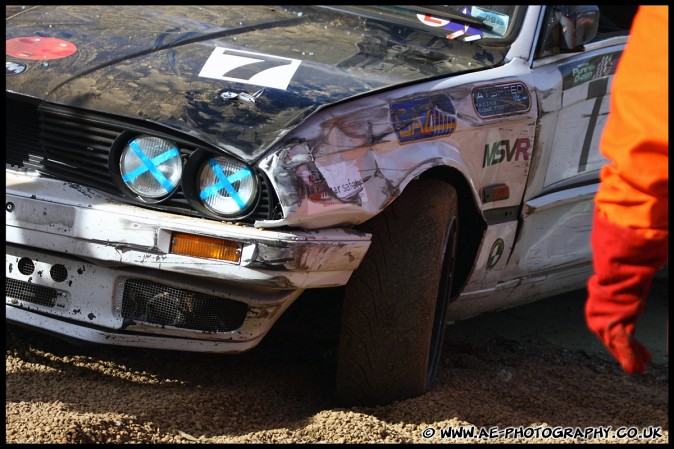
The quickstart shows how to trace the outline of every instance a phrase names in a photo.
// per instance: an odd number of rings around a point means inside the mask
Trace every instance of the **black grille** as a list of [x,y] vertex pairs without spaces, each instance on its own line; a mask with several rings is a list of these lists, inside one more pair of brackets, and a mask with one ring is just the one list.
[[39,127],[37,110],[37,106],[27,103],[16,101],[11,101],[8,97],[6,100],[6,163],[20,167],[24,167],[37,170],[41,167],[43,156],[40,150],[39,135]]
[[122,318],[129,320],[207,332],[225,332],[237,329],[243,324],[249,307],[244,303],[192,291],[173,288],[161,284],[143,280],[126,280],[124,290],[122,308]]
[[[108,159],[111,147],[116,138],[125,131],[133,131],[139,133],[157,133],[157,130],[148,129],[139,124],[128,122],[118,118],[60,106],[43,104],[39,106],[14,95],[6,95],[6,162],[11,165],[33,169],[54,178],[94,188],[118,196],[122,201],[135,202],[125,196],[115,186],[108,170]],[[256,210],[242,221],[246,223],[277,218],[278,202],[265,175],[255,168],[260,181],[261,197]],[[143,203],[142,206],[187,215],[201,215],[191,207],[180,189],[172,197],[157,205]],[[196,150],[197,146],[194,142],[181,141],[179,136],[170,136],[181,143],[181,152],[187,155]]]
[[53,307],[57,304],[57,300],[60,294],[59,290],[53,288],[8,278],[6,278],[6,298],[15,299],[47,307]]
[[122,127],[100,123],[96,123],[93,119],[73,114],[65,114],[44,108],[40,111],[41,135],[41,142],[45,157],[43,161],[44,171],[50,175],[63,180],[73,181],[109,192],[114,193],[115,188],[109,175],[108,164],[109,151],[116,137],[124,131]]

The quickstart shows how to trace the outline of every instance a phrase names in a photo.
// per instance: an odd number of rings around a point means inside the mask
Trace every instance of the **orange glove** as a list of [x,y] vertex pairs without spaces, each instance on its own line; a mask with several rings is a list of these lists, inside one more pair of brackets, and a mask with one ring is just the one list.
[[655,272],[664,266],[668,256],[668,242],[666,237],[650,239],[633,229],[619,226],[605,219],[595,209],[593,228],[591,237],[595,272],[588,281],[588,297],[585,308],[586,321],[590,330],[595,333],[628,374],[642,374],[652,359],[647,349],[640,344],[633,336],[637,319],[644,311],[645,303]]

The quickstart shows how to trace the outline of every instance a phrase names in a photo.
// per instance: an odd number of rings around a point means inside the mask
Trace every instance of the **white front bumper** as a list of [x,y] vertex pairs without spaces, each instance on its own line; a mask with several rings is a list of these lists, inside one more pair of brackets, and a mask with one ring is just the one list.
[[[6,319],[87,341],[182,350],[237,352],[253,346],[262,338],[280,315],[304,289],[344,285],[360,263],[370,244],[370,235],[342,229],[330,229],[314,231],[270,231],[146,209],[118,202],[91,189],[41,177],[34,173],[6,170],[6,276],[23,294],[6,294]],[[208,332],[130,320],[121,314],[125,285],[130,280],[147,283],[155,292],[162,288],[195,294],[248,304],[244,322],[239,328],[224,332]],[[189,233],[239,242],[242,246],[242,260],[238,263],[176,255],[168,252],[172,232]],[[46,305],[30,299],[37,286],[48,288],[50,300]]]

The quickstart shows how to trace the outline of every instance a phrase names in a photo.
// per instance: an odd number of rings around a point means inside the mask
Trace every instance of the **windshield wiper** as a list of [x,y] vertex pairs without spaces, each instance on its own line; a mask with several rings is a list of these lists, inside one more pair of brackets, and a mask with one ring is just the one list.
[[485,22],[482,18],[469,15],[470,14],[465,14],[455,10],[443,8],[432,5],[423,5],[419,6],[411,5],[395,5],[395,7],[412,11],[419,13],[431,14],[432,15],[439,18],[448,18],[459,19],[466,24],[473,25],[477,28],[489,31],[493,31],[493,26]]

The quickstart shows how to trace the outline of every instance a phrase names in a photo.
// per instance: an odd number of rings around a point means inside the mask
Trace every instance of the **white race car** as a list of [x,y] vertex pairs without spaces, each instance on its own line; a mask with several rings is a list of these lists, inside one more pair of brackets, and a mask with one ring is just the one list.
[[338,340],[335,399],[346,404],[381,404],[424,393],[432,386],[446,323],[581,288],[591,273],[590,227],[599,169],[605,163],[597,144],[609,111],[610,86],[637,6],[386,6],[154,5],[50,6],[6,8],[6,319],[11,322],[85,342],[172,350],[235,353],[254,348],[296,299],[309,290],[334,288],[343,293]]

